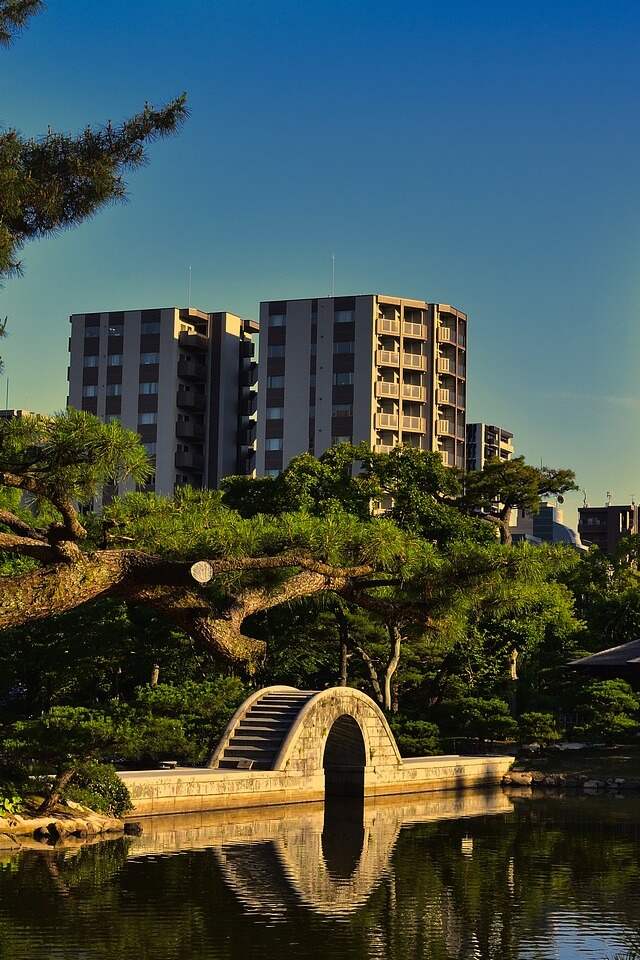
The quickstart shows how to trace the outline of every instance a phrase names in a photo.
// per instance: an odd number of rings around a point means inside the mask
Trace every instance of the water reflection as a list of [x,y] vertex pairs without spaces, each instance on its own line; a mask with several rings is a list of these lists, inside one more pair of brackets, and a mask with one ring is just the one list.
[[636,801],[593,798],[514,800],[499,791],[487,794],[434,795],[362,805],[338,799],[327,805],[307,805],[148,820],[142,836],[67,852],[32,853],[0,862],[0,958],[15,960],[141,960],[185,960],[298,957],[339,960],[468,960],[574,960],[612,956],[640,932],[640,804]]

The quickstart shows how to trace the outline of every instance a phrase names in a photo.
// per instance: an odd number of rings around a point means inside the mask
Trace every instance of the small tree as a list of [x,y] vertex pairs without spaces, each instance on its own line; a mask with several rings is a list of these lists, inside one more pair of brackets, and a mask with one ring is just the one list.
[[595,680],[585,686],[578,701],[578,709],[583,718],[574,731],[575,735],[587,739],[612,743],[619,740],[626,741],[636,735],[640,729],[640,724],[635,716],[640,708],[640,700],[626,681],[619,679]]
[[542,745],[547,745],[560,739],[560,737],[555,720],[552,714],[540,712],[529,712],[521,715],[518,722],[520,741],[523,743],[538,743]]

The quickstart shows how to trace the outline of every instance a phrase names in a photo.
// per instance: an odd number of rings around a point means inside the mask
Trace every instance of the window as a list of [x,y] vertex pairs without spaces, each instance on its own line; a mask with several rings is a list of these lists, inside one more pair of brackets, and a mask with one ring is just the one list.
[[122,417],[118,414],[108,414],[105,418],[105,422],[108,423],[116,422],[120,422],[121,418]]
[[268,327],[282,327],[286,326],[286,314],[274,314],[269,316],[268,323]]
[[338,372],[333,374],[333,385],[353,385],[353,372]]
[[142,425],[155,424],[157,423],[157,412],[148,412],[144,413],[140,413],[138,417],[138,423]]
[[99,355],[90,355],[84,357],[83,362],[83,366],[91,368],[92,367],[99,367]]
[[112,325],[110,324],[108,328],[108,336],[123,336],[123,325]]
[[279,420],[283,419],[284,410],[280,407],[267,407],[266,412],[266,419],[271,420]]
[[122,355],[113,354],[108,356],[107,361],[108,366],[122,366]]
[[281,344],[270,344],[268,347],[267,357],[272,358],[283,358],[285,355],[285,346]]
[[280,375],[281,376],[267,376],[267,388],[284,388],[284,376]]
[[140,365],[158,364],[160,359],[159,353],[155,352],[151,353],[140,353]]
[[279,451],[283,449],[283,438],[267,438],[265,442],[265,450],[270,451]]
[[155,456],[156,450],[157,445],[155,441],[149,442],[143,444],[146,451],[149,456]]
[[352,404],[334,404],[332,410],[332,417],[351,417],[353,414],[353,409]]
[[353,322],[354,318],[354,310],[337,310],[335,312],[334,319],[335,323],[342,323]]
[[336,436],[332,438],[332,445],[336,445],[342,443],[352,444],[352,436]]
[[118,383],[108,384],[106,388],[106,395],[112,397],[121,396],[122,392],[122,384]]
[[139,394],[144,395],[154,395],[158,393],[158,381],[152,382],[144,382],[140,383],[139,388]]
[[281,471],[279,469],[275,468],[265,469],[265,475],[273,478],[278,477]]
[[100,333],[100,327],[97,325],[93,326],[85,326],[84,334],[85,338],[91,338],[95,337],[95,338],[99,337]]
[[343,342],[334,342],[334,354],[352,354],[354,351],[354,346],[355,346],[353,341],[347,341]]
[[82,389],[82,397],[97,397],[98,390],[97,385],[84,385]]
[[160,333],[160,321],[142,321],[141,326],[141,335],[156,334]]

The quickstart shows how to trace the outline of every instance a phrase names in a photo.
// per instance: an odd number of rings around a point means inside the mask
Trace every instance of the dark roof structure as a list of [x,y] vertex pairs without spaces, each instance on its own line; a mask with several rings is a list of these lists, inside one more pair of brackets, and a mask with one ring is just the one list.
[[616,671],[622,669],[640,670],[640,638],[630,642],[572,661],[569,665],[580,669]]

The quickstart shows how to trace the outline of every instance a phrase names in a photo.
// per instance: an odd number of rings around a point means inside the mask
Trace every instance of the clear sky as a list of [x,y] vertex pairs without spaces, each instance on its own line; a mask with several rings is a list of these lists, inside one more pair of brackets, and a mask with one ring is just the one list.
[[62,408],[66,395],[68,314],[76,312],[185,304],[187,265],[192,264],[193,303],[206,309],[229,309],[255,318],[259,299],[328,295],[331,252],[335,252],[337,293],[382,292],[454,303],[469,313],[469,417],[503,425],[514,431],[518,451],[535,462],[574,467],[591,503],[603,502],[608,489],[618,503],[640,496],[638,334],[640,231],[640,6],[635,2],[447,2],[371,0],[135,0],[50,0],[47,9],[0,59],[0,126],[17,126],[25,135],[124,118],[148,100],[157,104],[186,89],[192,117],[179,136],[150,147],[150,164],[130,178],[129,204],[109,208],[74,231],[24,248],[25,275],[0,289],[0,314],[10,317],[10,337],[1,345],[10,382],[10,405],[45,411]]

